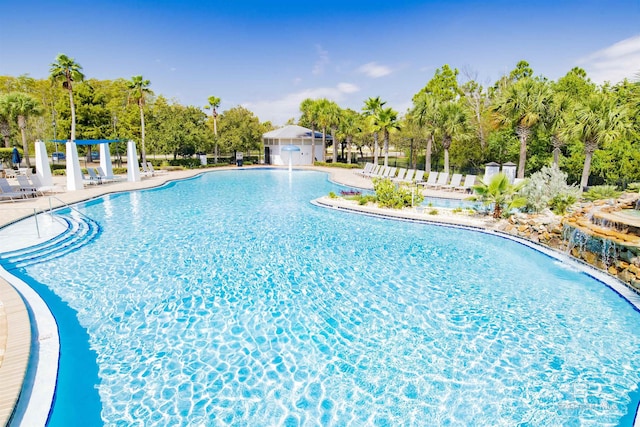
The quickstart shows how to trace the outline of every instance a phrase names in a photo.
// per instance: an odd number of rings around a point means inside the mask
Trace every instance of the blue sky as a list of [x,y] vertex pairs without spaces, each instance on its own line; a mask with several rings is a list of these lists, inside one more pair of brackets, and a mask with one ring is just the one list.
[[377,95],[401,113],[411,106],[411,97],[429,81],[437,68],[446,63],[463,71],[461,81],[470,76],[487,86],[514,68],[519,59],[527,60],[536,73],[555,80],[575,66],[583,67],[594,82],[617,81],[640,72],[640,0],[471,1],[353,0],[311,2],[301,1],[173,1],[161,0],[65,1],[0,0],[3,21],[0,25],[0,75],[47,77],[50,64],[58,53],[65,53],[82,65],[86,76],[101,79],[129,78],[139,74],[150,80],[153,91],[186,105],[205,106],[208,95],[222,98],[221,111],[241,104],[255,113],[261,120],[281,124],[291,117],[299,118],[299,103],[305,98],[327,97],[345,108],[360,110],[365,99]]

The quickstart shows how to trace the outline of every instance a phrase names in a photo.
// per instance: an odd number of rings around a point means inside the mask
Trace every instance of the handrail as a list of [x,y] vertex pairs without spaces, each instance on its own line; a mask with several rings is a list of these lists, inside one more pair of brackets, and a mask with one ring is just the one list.
[[[96,222],[96,221],[84,213],[77,209],[55,196],[48,196],[49,202],[49,213],[51,216],[53,209],[51,202],[51,199],[54,199],[58,201],[64,206],[74,211],[91,221]],[[62,207],[63,206],[59,206],[55,209]]]

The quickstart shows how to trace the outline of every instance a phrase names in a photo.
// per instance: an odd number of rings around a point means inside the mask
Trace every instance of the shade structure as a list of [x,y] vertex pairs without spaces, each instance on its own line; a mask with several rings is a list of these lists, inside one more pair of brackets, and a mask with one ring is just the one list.
[[48,160],[48,156],[45,144],[43,140],[37,140],[35,144],[36,164],[36,173],[42,185],[48,187],[53,185],[52,175]]
[[136,146],[134,140],[129,140],[127,147],[127,181],[132,182],[137,182],[141,180],[140,175],[139,164],[137,159]]
[[76,143],[70,140],[66,141],[67,165],[66,164],[67,183],[67,191],[76,191],[84,188],[82,173],[80,167]]
[[[324,147],[322,143],[322,134],[319,132],[314,132],[310,129],[295,125],[289,125],[276,129],[262,135],[265,151],[265,161],[267,164],[280,165],[286,165],[289,157],[293,156],[295,164],[306,165],[312,165],[315,160],[324,160]],[[298,147],[299,151],[284,154],[283,148],[290,145]],[[326,140],[331,141],[330,135],[326,135]]]

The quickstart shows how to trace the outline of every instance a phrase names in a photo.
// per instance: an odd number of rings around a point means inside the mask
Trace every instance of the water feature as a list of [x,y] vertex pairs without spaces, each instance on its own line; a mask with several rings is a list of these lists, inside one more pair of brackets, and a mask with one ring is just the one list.
[[[291,187],[287,170],[220,171],[153,190],[113,195],[80,205],[80,209],[101,224],[96,239],[66,255],[18,268],[42,287],[54,314],[67,313],[61,325],[63,359],[80,346],[98,373],[96,377],[74,368],[74,361],[60,361],[63,378],[93,377],[100,402],[101,416],[107,425],[197,425],[202,424],[277,425],[405,425],[409,424],[512,425],[525,421],[535,425],[632,425],[640,377],[640,333],[637,329],[640,314],[614,291],[581,272],[567,268],[543,254],[509,240],[472,231],[360,216],[316,207],[308,201],[341,188],[329,183],[324,174],[295,170]],[[80,389],[73,394],[58,393],[51,426],[58,426],[97,416],[74,404]],[[69,344],[63,337],[78,335],[66,327],[74,322],[87,333]]]

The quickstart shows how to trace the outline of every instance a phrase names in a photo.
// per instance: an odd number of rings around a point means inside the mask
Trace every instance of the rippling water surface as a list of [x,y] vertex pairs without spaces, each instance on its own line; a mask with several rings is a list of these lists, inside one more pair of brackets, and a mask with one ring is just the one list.
[[112,195],[80,207],[103,226],[98,239],[65,257],[27,268],[28,274],[51,289],[74,310],[97,356],[102,417],[106,425],[491,425],[616,425],[630,421],[629,410],[640,379],[640,314],[609,288],[530,249],[504,239],[470,231],[378,219],[317,208],[309,200],[339,189],[316,172],[268,170],[213,172],[155,190]]

